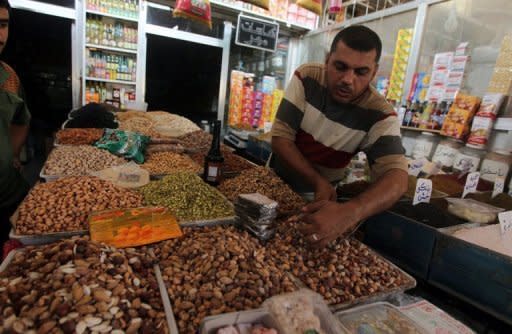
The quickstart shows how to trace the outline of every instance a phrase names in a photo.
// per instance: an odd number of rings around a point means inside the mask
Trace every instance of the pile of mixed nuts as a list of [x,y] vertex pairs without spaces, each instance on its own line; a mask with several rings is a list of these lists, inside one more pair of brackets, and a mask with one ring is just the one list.
[[115,334],[156,333],[169,333],[157,282],[153,273],[154,260],[143,252],[133,249],[119,250],[90,241],[86,238],[75,238],[40,247],[28,247],[17,253],[7,269],[0,274],[0,333],[35,333],[40,334],[55,333],[111,333]]

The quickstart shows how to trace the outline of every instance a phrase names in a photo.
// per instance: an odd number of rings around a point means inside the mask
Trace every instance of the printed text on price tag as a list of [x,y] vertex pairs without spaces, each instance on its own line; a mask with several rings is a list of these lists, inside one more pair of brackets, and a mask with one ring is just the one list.
[[502,236],[508,233],[512,233],[512,211],[505,211],[507,212],[502,212],[498,214],[498,217],[500,225],[501,234]]
[[432,181],[428,179],[419,178],[417,181],[416,186],[413,202],[413,206],[419,203],[429,203],[431,198],[432,190]]
[[467,194],[476,192],[480,176],[480,172],[474,172],[469,174],[468,174],[464,188],[464,191],[462,197],[463,199]]

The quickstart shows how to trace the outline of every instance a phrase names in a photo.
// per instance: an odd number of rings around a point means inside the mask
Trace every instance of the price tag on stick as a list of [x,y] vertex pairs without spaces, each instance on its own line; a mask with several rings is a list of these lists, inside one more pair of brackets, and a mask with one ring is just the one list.
[[507,212],[502,212],[498,214],[498,217],[500,225],[501,235],[503,236],[508,233],[512,233],[512,211],[505,211]]
[[492,196],[493,199],[495,197],[504,191],[505,181],[505,176],[501,176],[497,175],[494,182],[494,186]]
[[464,188],[464,189],[462,197],[463,199],[467,194],[471,193],[475,193],[477,191],[478,181],[479,183],[480,173],[478,172],[474,172],[469,174],[468,174]]
[[420,178],[419,177],[416,184],[416,188],[413,201],[413,205],[416,205],[420,203],[429,203],[431,198],[432,190],[432,181],[428,179]]

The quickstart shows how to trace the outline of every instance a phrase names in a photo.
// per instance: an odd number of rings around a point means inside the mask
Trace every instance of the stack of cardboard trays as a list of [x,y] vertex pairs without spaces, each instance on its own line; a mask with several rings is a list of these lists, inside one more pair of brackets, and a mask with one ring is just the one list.
[[265,241],[271,239],[275,234],[276,230],[275,219],[277,216],[277,211],[278,203],[259,193],[254,193],[250,194],[243,194],[239,195],[235,204],[235,212],[238,217],[237,224],[251,233],[261,240]]

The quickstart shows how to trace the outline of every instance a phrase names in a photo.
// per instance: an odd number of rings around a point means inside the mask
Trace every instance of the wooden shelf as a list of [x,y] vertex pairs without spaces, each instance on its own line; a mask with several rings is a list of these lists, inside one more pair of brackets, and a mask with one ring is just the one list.
[[88,9],[87,8],[86,13],[95,15],[113,18],[122,20],[134,22],[138,22],[138,18],[134,18],[128,17],[123,16],[109,13],[101,12]]
[[440,134],[441,132],[441,130],[439,130],[423,129],[419,128],[411,127],[401,126],[401,129],[404,130],[420,132],[426,132],[436,134]]
[[136,84],[136,82],[131,81],[115,80],[105,79],[90,77],[86,77],[85,80],[88,81],[92,81],[110,83],[119,84],[135,86]]
[[123,53],[136,54],[137,54],[137,50],[133,49],[129,49],[114,47],[100,45],[96,44],[91,44],[89,43],[85,45],[88,48],[92,48],[101,50],[105,50]]

